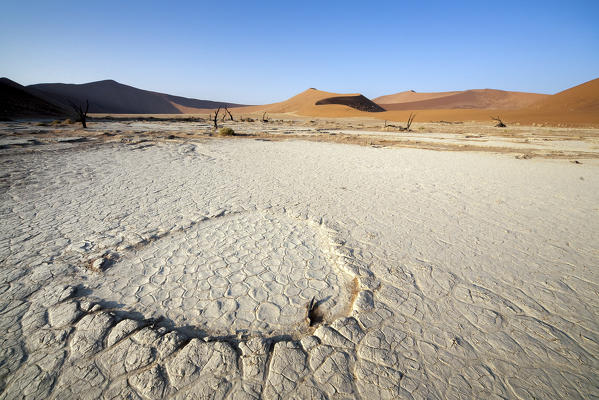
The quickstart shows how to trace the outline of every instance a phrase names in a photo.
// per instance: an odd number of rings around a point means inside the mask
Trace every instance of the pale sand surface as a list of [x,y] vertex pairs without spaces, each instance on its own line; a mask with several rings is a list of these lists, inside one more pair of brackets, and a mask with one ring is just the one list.
[[[210,130],[207,122],[94,122],[86,132],[72,126],[46,127],[28,123],[3,123],[0,127],[1,199],[0,268],[0,398],[280,398],[590,398],[599,397],[599,163],[596,131],[516,128],[513,134],[487,127],[438,125],[419,133],[376,132],[368,124],[350,129],[338,121],[255,124],[227,123],[248,136],[223,139],[206,135]],[[311,328],[305,320],[307,303],[314,296],[325,321]],[[485,137],[467,138],[457,128]],[[516,159],[523,154],[533,154],[533,159]]]

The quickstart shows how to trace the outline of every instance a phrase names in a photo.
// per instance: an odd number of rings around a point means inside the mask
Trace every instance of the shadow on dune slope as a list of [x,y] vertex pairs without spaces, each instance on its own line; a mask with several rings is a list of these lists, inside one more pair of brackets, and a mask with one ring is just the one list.
[[352,108],[356,109],[360,111],[371,112],[382,112],[386,110],[369,99],[362,95],[351,95],[349,96],[339,96],[331,97],[319,100],[314,104],[316,105],[335,104],[348,106]]

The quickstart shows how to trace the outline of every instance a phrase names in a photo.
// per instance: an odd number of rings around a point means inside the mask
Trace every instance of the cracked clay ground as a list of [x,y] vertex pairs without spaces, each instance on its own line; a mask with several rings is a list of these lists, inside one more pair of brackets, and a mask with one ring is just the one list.
[[[502,154],[379,148],[303,141],[221,140],[91,141],[50,142],[30,147],[0,148],[0,399],[36,398],[229,399],[279,398],[318,399],[599,398],[599,161],[586,159],[582,165],[562,160],[521,160]],[[310,327],[305,307],[315,297],[323,322]]]

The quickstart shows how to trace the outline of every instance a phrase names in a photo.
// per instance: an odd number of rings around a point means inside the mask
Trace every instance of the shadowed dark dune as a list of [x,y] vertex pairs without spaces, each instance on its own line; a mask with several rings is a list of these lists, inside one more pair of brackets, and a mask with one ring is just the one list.
[[214,101],[193,99],[140,89],[119,83],[113,80],[105,80],[83,84],[45,83],[28,86],[41,92],[67,108],[71,103],[80,104],[89,99],[91,113],[138,114],[179,114],[191,112],[195,109],[215,108],[220,106],[235,107],[242,105],[233,103]]
[[57,117],[62,117],[66,116],[70,113],[58,104],[56,104],[42,94],[33,89],[27,88],[7,78],[0,78],[0,118],[4,119],[11,118]]
[[360,111],[371,112],[382,112],[386,110],[369,99],[362,95],[354,95],[352,96],[341,96],[331,97],[319,100],[314,104],[316,105],[335,104],[348,106],[352,108],[356,109]]

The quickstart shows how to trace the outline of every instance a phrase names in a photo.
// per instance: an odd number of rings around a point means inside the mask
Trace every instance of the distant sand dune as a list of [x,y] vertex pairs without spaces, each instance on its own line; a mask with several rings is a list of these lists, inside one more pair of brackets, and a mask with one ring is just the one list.
[[[311,89],[305,91],[283,102],[259,106],[237,108],[236,113],[286,113],[310,117],[333,118],[369,117],[388,121],[406,121],[410,113],[416,113],[416,122],[459,121],[491,121],[491,116],[500,116],[510,124],[545,124],[569,126],[578,126],[599,125],[599,78],[554,95],[549,95],[486,89],[457,92],[424,93],[406,92],[376,98],[375,102],[388,111],[384,112],[368,112],[340,104],[316,105],[334,97],[349,97],[358,98],[359,94],[343,95]],[[381,103],[395,100],[399,103]]]
[[350,94],[341,94],[322,91],[312,88],[307,90],[282,102],[259,106],[241,107],[235,110],[239,113],[265,112],[276,113],[291,113],[308,116],[320,116],[327,117],[331,116],[340,117],[351,117],[366,112],[380,112],[385,110],[364,96],[358,93]]
[[23,118],[46,117],[63,117],[69,115],[68,111],[62,107],[33,89],[27,88],[7,78],[0,78],[0,118]]
[[393,94],[381,96],[373,99],[374,102],[381,105],[387,104],[406,103],[428,100],[433,99],[450,96],[456,94],[461,93],[460,91],[440,92],[418,92],[411,90],[407,91],[401,92]]
[[[381,105],[388,110],[411,110],[434,109],[517,109],[528,106],[550,96],[550,95],[532,93],[514,92],[490,89],[476,89],[459,92],[431,93],[424,93],[421,100],[416,100],[419,96],[414,96],[414,100],[408,101],[409,96],[401,96],[396,97],[405,99],[394,103],[376,103]],[[427,99],[426,95],[431,95]]]
[[566,113],[571,112],[595,113],[595,115],[599,115],[599,78],[598,78],[576,86],[548,97],[530,106],[529,109],[537,111],[548,112]]
[[342,94],[322,91],[312,88],[281,102],[263,105],[251,106],[187,98],[139,89],[110,80],[78,85],[68,84],[46,84],[32,85],[25,88],[13,82],[21,88],[19,93],[14,92],[14,86],[6,85],[3,91],[3,111],[6,116],[41,115],[59,115],[61,109],[70,110],[69,102],[81,103],[89,98],[90,112],[109,114],[204,114],[213,113],[216,108],[223,105],[235,108],[234,115],[241,115],[271,113],[320,118],[370,118],[393,121],[405,121],[410,113],[416,113],[416,122],[459,121],[491,121],[490,116],[499,116],[509,124],[545,124],[567,126],[599,126],[599,78],[553,95],[485,89],[479,89],[455,92],[420,93],[409,91],[378,97],[373,101],[358,93]]
[[232,107],[240,106],[238,104],[223,102],[193,99],[140,89],[111,80],[104,80],[83,84],[65,84],[59,83],[39,84],[28,86],[41,92],[58,103],[68,106],[70,102],[79,103],[89,100],[91,113],[137,114],[170,114],[193,113],[203,108],[210,108],[225,105]]

